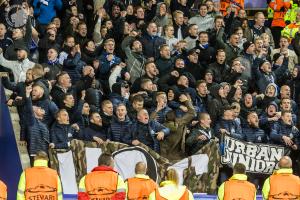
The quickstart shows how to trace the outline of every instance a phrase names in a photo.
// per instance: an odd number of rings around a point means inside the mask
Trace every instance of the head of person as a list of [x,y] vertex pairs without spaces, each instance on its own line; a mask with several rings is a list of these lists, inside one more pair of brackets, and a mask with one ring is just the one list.
[[182,24],[183,26],[184,20],[184,13],[182,11],[178,10],[176,10],[175,12],[174,10],[173,17],[174,15],[174,20],[176,24],[181,26]]
[[114,162],[113,158],[110,154],[104,153],[102,154],[101,154],[98,160],[98,165],[101,166],[107,166],[113,168],[114,168]]
[[193,37],[197,37],[198,35],[198,26],[195,24],[190,24],[188,29],[189,35]]
[[0,23],[0,38],[3,38],[5,35],[7,31],[6,26],[2,23]]
[[140,95],[135,95],[132,100],[132,106],[134,110],[138,111],[144,108],[144,98]]
[[263,44],[265,47],[269,47],[270,45],[270,37],[267,33],[262,33],[264,34],[261,34],[260,38],[263,40]]
[[38,64],[35,64],[32,69],[32,75],[34,80],[35,80],[44,76],[45,72],[44,74],[44,69],[42,65]]
[[109,116],[112,116],[113,114],[113,105],[111,101],[109,100],[104,100],[101,104],[101,106],[103,113]]
[[250,41],[246,41],[243,45],[244,52],[247,54],[251,55],[255,55],[255,45],[254,43]]
[[253,97],[250,93],[246,93],[248,94],[245,94],[244,99],[244,104],[246,108],[251,108],[253,105]]
[[84,115],[88,116],[90,113],[90,107],[88,103],[86,101],[83,105],[82,110],[82,115]]
[[270,102],[266,109],[266,112],[269,117],[271,117],[275,116],[277,111],[278,111],[278,105],[274,102]]
[[287,85],[282,85],[280,89],[280,97],[283,98],[290,98],[291,94],[291,91],[289,86]]
[[144,19],[145,15],[145,11],[144,11],[143,7],[139,6],[137,6],[135,10],[135,15],[137,19]]
[[199,15],[203,17],[205,17],[206,16],[208,12],[208,8],[206,4],[200,4],[199,7]]
[[283,48],[281,49],[286,48],[287,49],[289,45],[289,39],[285,36],[281,36],[279,43],[280,48]]
[[64,125],[68,125],[70,124],[69,120],[69,116],[67,111],[64,109],[60,109],[56,114],[56,119],[58,123]]
[[239,44],[239,40],[240,38],[238,34],[234,33],[230,36],[229,42],[232,46],[237,47]]
[[277,95],[277,86],[273,83],[269,83],[271,84],[268,84],[265,91],[265,95],[269,97],[276,97]]
[[160,5],[159,3],[159,15],[161,16],[165,16],[167,13],[167,5],[165,3],[161,3]]
[[38,119],[42,120],[43,119],[45,114],[45,110],[40,107],[36,106],[32,106],[33,112],[36,119]]
[[281,119],[284,124],[288,125],[292,125],[293,121],[292,119],[292,115],[291,111],[282,111],[281,114]]
[[132,51],[132,52],[141,53],[142,53],[143,49],[142,43],[138,40],[136,39],[132,41],[130,47]]
[[74,94],[68,93],[64,95],[63,102],[65,107],[69,108],[73,108],[75,104],[75,100],[73,95]]
[[178,71],[182,71],[185,66],[185,63],[183,59],[181,58],[176,58],[175,63],[175,69]]
[[148,34],[148,35],[152,36],[156,36],[158,32],[157,24],[154,22],[149,22],[146,29]]
[[13,30],[12,35],[12,39],[15,40],[20,39],[24,37],[24,33],[22,29],[18,28],[14,29]]
[[270,62],[266,60],[264,61],[260,64],[260,68],[262,72],[267,73],[273,72],[272,71],[272,66]]
[[212,0],[206,0],[205,2],[206,6],[207,4],[208,12],[213,12],[214,8],[214,4]]
[[177,81],[177,85],[182,86],[186,88],[190,87],[189,86],[189,80],[187,76],[183,74],[181,75],[180,75],[178,80]]
[[244,9],[240,9],[238,13],[238,17],[242,19],[246,18],[247,16],[247,14],[245,10]]
[[67,36],[64,41],[64,46],[66,46],[70,48],[75,46],[75,40],[73,36]]
[[218,30],[223,27],[224,21],[224,20],[223,16],[216,16],[214,20],[214,25],[216,30]]
[[259,37],[255,39],[254,42],[255,46],[255,50],[259,52],[264,48],[264,43],[262,38]]
[[120,104],[116,106],[116,115],[119,121],[124,121],[126,119],[127,113],[127,109],[125,105],[124,104]]
[[104,47],[105,51],[109,54],[113,54],[115,49],[115,43],[114,39],[108,38],[110,39],[105,40],[104,45]]
[[102,126],[102,119],[99,113],[97,112],[93,112],[91,113],[89,119],[90,117],[90,121],[93,125],[94,124],[98,126]]
[[208,32],[203,31],[199,33],[199,38],[198,39],[200,44],[205,45],[209,43],[209,41]]
[[166,59],[170,59],[171,58],[171,54],[170,47],[166,44],[165,44],[161,46],[160,49],[160,57]]
[[16,48],[17,54],[17,59],[20,61],[22,61],[28,57],[28,48],[24,46],[21,46]]
[[171,25],[165,25],[163,29],[164,30],[164,34],[165,36],[170,38],[174,37],[174,27]]
[[137,114],[137,120],[142,123],[144,124],[148,124],[149,120],[149,115],[147,110],[143,109],[141,109]]
[[216,60],[218,64],[224,64],[226,60],[226,55],[225,50],[221,49],[219,49],[218,51],[217,49]]
[[279,161],[278,165],[280,169],[287,169],[292,168],[292,161],[290,157],[288,156],[283,156]]
[[223,119],[226,120],[234,120],[233,108],[232,107],[228,105],[229,106],[225,106],[224,108],[223,115]]
[[239,40],[242,40],[243,36],[244,36],[243,31],[244,30],[240,27],[238,27],[234,29],[234,33],[238,35],[239,36]]
[[39,160],[48,162],[49,161],[48,154],[46,152],[42,151],[38,151],[36,154],[35,158],[34,156],[34,161],[35,161]]
[[207,113],[200,113],[199,116],[199,120],[200,126],[206,129],[206,128],[210,128],[211,126],[211,119],[209,114]]
[[141,85],[140,86],[142,90],[147,91],[151,91],[149,92],[153,91],[153,87],[154,85],[151,79],[144,79],[141,81]]
[[162,104],[167,104],[167,96],[165,92],[157,92],[156,97],[156,102]]
[[89,52],[95,52],[96,47],[94,41],[92,40],[87,41],[84,45],[84,48]]
[[146,62],[145,65],[145,71],[147,75],[148,76],[152,78],[153,77],[157,76],[159,72],[157,68],[155,63],[152,61],[148,61],[150,62]]
[[291,99],[289,98],[281,98],[280,105],[281,110],[284,111],[291,111],[292,110]]
[[61,72],[61,73],[57,75],[57,82],[60,87],[67,89],[71,87],[72,83],[71,84],[71,79],[68,73],[64,71]]
[[206,70],[204,77],[205,82],[208,84],[214,83],[213,82],[213,72],[210,70]]
[[41,84],[34,84],[32,88],[31,97],[32,95],[32,100],[35,101],[41,99],[44,95],[44,91],[45,93],[43,86],[42,88]]
[[259,120],[258,116],[256,112],[249,112],[247,116],[247,121],[249,126],[254,128],[258,128],[259,126]]
[[141,161],[137,163],[136,162],[135,169],[135,174],[144,174],[144,176],[147,172],[147,167],[146,163],[145,163]]
[[112,7],[112,16],[115,18],[119,17],[121,13],[121,10],[120,5],[116,4],[115,3]]
[[236,163],[233,168],[233,174],[246,174],[246,166],[244,164],[240,163]]
[[208,90],[206,81],[204,80],[200,80],[196,82],[196,87],[197,93],[201,96],[206,96],[208,94]]
[[200,52],[194,49],[191,49],[188,53],[188,57],[187,57],[190,63],[192,63],[197,64],[198,62],[199,56],[198,52]]
[[26,72],[26,82],[29,83],[33,81],[32,70],[33,69],[28,69]]
[[254,17],[255,25],[261,27],[263,27],[265,23],[265,17],[263,13],[264,12],[257,12]]
[[166,180],[171,181],[175,184],[178,185],[179,183],[179,176],[176,170],[172,168],[171,168],[167,170],[166,176]]
[[47,57],[48,61],[55,61],[58,57],[58,50],[54,48],[49,48],[51,49],[48,49]]
[[231,106],[233,109],[232,108],[233,113],[233,117],[235,118],[239,117],[241,109],[240,104],[237,102],[233,102],[231,105]]

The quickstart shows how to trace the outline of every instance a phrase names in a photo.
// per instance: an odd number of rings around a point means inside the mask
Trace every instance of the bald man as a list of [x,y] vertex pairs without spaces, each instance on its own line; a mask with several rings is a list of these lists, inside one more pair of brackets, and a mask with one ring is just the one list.
[[149,195],[158,187],[156,183],[147,175],[146,176],[147,169],[147,165],[143,162],[138,162],[135,167],[135,171],[136,175],[132,178],[127,179],[126,183],[126,188],[127,198],[128,200],[143,199],[148,199]]
[[147,110],[143,109],[142,109],[138,112],[137,116],[137,120],[132,126],[131,133],[132,131],[132,145],[138,145],[142,143],[146,145],[155,151],[158,152],[160,151],[159,146],[159,141],[161,141],[167,136],[170,134],[170,129],[164,126],[158,122],[154,120],[150,120],[149,115]]
[[286,156],[285,156],[280,159],[278,166],[279,166],[279,170],[275,171],[265,182],[263,186],[263,190],[262,191],[264,199],[300,199],[300,180],[298,176],[293,175],[292,165],[292,161],[290,157]]

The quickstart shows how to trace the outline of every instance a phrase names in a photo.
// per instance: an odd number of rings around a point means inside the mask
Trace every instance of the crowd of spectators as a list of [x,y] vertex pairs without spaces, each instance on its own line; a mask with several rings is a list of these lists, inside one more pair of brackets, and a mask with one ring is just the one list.
[[[283,35],[278,40],[273,39],[271,31],[265,24],[265,16],[263,12],[257,12],[251,25],[245,11],[233,5],[229,6],[224,14],[219,11],[218,4],[210,0],[200,1],[197,6],[193,0],[173,0],[166,2],[155,0],[94,1],[88,0],[36,0],[29,2],[18,0],[5,0],[0,7],[0,65],[8,74],[1,73],[4,87],[14,92],[7,101],[7,106],[16,106],[20,120],[20,141],[26,145],[31,159],[41,150],[48,153],[48,148],[67,149],[72,139],[92,141],[102,144],[108,141],[114,141],[132,145],[144,144],[167,157],[176,150],[179,156],[193,155],[211,140],[219,141],[224,134],[243,141],[283,145],[291,149],[293,162],[299,160],[300,135],[299,130],[300,75],[298,62],[300,54],[300,44]],[[7,14],[13,5],[22,7],[27,18],[26,24],[22,28],[9,27],[7,23]],[[169,149],[161,153],[161,147],[165,141]],[[300,37],[300,31],[296,31],[295,37]]]

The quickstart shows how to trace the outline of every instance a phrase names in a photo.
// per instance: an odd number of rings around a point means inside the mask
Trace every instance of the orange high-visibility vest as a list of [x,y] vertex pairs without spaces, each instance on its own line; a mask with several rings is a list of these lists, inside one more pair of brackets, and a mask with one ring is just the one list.
[[245,180],[229,180],[225,182],[224,189],[224,200],[240,199],[247,200],[253,200],[255,196],[256,190],[255,185]]
[[110,200],[116,193],[117,192],[118,180],[118,173],[111,171],[95,171],[86,175],[85,181],[85,185],[87,193],[91,200],[96,199]]
[[130,200],[144,199],[148,199],[149,196],[157,187],[156,183],[151,179],[135,178],[130,178],[127,180],[128,186],[128,190],[127,199]]
[[220,11],[223,15],[224,16],[226,15],[226,11],[227,7],[231,5],[232,4],[237,6],[237,13],[240,9],[244,9],[244,0],[220,0]]
[[[285,22],[284,17],[287,11],[291,5],[289,0],[273,0],[269,3],[269,7],[274,10],[274,14],[273,19],[271,26],[274,27],[283,27],[283,29],[286,25]],[[285,9],[285,11],[280,11],[283,6]]]
[[270,176],[270,183],[269,200],[278,199],[299,199],[300,197],[300,178],[292,174],[283,174],[279,173],[281,174],[274,174]]
[[7,198],[7,188],[5,184],[0,180],[0,200],[6,200]]
[[34,168],[29,168],[25,170],[26,185],[25,188],[25,198],[26,200],[39,199],[46,199],[57,200],[58,180],[58,175],[56,171],[47,167],[32,167]]
[[[189,200],[189,193],[187,189],[186,189],[182,196],[181,196],[179,200]],[[158,200],[169,200],[165,198],[161,196],[160,195],[158,189],[156,189],[155,192],[155,199]]]

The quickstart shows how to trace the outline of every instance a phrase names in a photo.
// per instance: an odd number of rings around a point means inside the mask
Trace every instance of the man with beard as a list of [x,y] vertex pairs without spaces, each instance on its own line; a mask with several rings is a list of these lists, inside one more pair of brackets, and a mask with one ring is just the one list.
[[174,60],[174,56],[172,59],[171,54],[170,47],[166,44],[162,45],[161,45],[159,49],[160,50],[160,54],[159,58],[155,61],[155,63],[159,71],[159,73],[161,76],[166,74],[167,73],[172,69]]
[[55,114],[58,110],[58,108],[56,104],[47,97],[47,94],[45,94],[47,90],[43,84],[41,83],[37,83],[33,85],[32,90],[32,104],[43,109],[45,113],[42,121],[49,127],[53,122],[55,118]]
[[283,111],[281,114],[281,119],[276,123],[274,123],[271,129],[270,140],[276,144],[284,145],[287,147],[289,147],[294,150],[298,150],[299,148],[300,140],[300,136],[299,131],[293,124],[291,111]]
[[108,140],[106,139],[109,139],[107,132],[105,130],[102,125],[102,119],[99,113],[95,112],[94,112],[90,114],[90,121],[89,126],[84,129],[82,134],[80,135],[82,136],[84,140],[90,141],[94,141],[98,143],[98,144],[102,144]]
[[28,55],[29,51],[27,47],[23,45],[24,46],[16,46],[17,54],[17,61],[14,61],[6,60],[3,55],[3,51],[4,50],[0,49],[0,65],[1,65],[9,69],[11,69],[14,75],[14,81],[18,83],[26,80],[26,71],[34,66],[35,64],[28,59]]
[[243,127],[243,130],[242,130],[246,137],[246,141],[254,143],[266,143],[268,142],[268,138],[264,131],[263,130],[259,128],[259,121],[257,113],[252,111],[253,112],[249,112],[247,116],[247,123],[246,127]]
[[133,84],[137,78],[139,78],[145,73],[144,68],[146,61],[146,60],[143,54],[143,48],[142,44],[139,40],[135,39],[136,33],[137,32],[131,32],[131,34],[124,39],[122,43],[122,49],[125,53],[127,58],[126,63],[127,69],[130,74],[130,80]]
[[141,87],[141,83],[143,79],[149,79],[155,84],[156,84],[158,80],[158,76],[159,72],[154,62],[152,61],[150,61],[145,63],[145,75],[141,76],[143,77],[138,78],[134,81],[132,86],[131,89],[131,93],[136,93],[140,91]]

